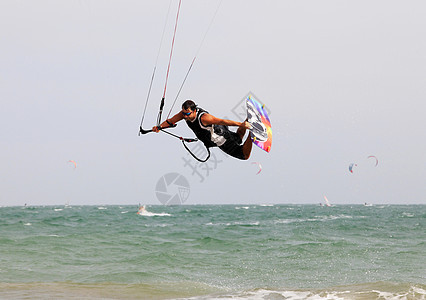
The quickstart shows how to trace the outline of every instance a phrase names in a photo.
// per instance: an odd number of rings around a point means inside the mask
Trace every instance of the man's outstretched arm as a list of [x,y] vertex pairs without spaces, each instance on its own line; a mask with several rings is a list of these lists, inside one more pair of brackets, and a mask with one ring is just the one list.
[[214,124],[218,125],[233,126],[243,127],[246,129],[250,129],[250,127],[251,127],[249,123],[245,121],[246,122],[239,122],[231,120],[223,119],[221,119],[209,114],[203,114],[201,118],[203,125],[210,125]]
[[[175,124],[183,119],[182,113],[180,112],[179,112],[171,118],[166,120],[160,124],[161,129],[163,129],[174,126]],[[155,132],[159,132],[160,129],[156,126],[155,126],[151,129]]]

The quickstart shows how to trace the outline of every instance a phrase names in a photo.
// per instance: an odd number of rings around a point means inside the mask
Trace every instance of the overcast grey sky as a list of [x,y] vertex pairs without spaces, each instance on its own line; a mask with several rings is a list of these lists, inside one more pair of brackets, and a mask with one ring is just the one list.
[[[191,193],[185,204],[294,203],[320,203],[325,195],[334,204],[356,203],[426,203],[426,38],[426,1],[246,1],[224,0],[198,53],[197,59],[174,110],[178,110],[183,101],[189,98],[216,116],[237,119],[235,108],[250,90],[270,109],[273,134],[272,150],[269,154],[254,146],[250,161],[241,161],[224,156],[219,149],[212,149],[213,157],[206,165],[196,165],[179,141],[164,134],[137,135],[144,104],[160,41],[169,1],[90,0],[60,1],[53,0],[19,1],[0,0],[0,161],[0,205],[103,204],[160,204],[155,193],[156,183],[165,174],[175,172],[188,179]],[[220,1],[183,0],[176,38],[165,111],[166,115]],[[154,126],[163,87],[178,0],[173,0],[144,127]],[[173,130],[180,135],[193,136],[183,123]],[[375,155],[380,161],[376,168],[368,155]],[[358,163],[353,174],[348,171],[349,163]],[[262,164],[262,172],[257,175],[258,168],[254,161]],[[75,170],[69,160],[77,161]]]

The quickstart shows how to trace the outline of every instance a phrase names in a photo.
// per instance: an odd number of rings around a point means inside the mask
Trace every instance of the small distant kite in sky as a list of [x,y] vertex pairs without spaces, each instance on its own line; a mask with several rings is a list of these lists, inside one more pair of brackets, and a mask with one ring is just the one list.
[[372,156],[368,156],[368,158],[374,158],[375,160],[375,166],[379,165],[378,164],[378,160],[376,156],[370,155]]
[[74,169],[76,169],[77,165],[75,161],[73,160],[69,160],[68,163],[72,163],[74,165]]
[[256,175],[260,173],[262,170],[262,165],[258,162],[252,162],[252,164],[257,164],[259,168],[259,170]]
[[353,168],[358,165],[354,163],[351,163],[349,166],[349,170],[352,174],[353,172]]

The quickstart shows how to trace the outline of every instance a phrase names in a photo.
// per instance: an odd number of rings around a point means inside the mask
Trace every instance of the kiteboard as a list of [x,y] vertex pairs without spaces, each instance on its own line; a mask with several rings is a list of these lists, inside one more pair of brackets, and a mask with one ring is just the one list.
[[270,152],[272,141],[272,134],[271,123],[268,115],[265,109],[265,106],[258,101],[253,95],[249,95],[246,100],[247,110],[247,120],[251,127],[249,130],[253,143],[259,147],[267,152]]

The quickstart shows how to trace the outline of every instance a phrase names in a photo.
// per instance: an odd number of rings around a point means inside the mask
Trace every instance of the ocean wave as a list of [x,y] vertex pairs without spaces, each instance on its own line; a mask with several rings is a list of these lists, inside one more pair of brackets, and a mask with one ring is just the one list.
[[259,226],[261,222],[257,221],[246,222],[240,221],[234,221],[232,222],[219,222],[215,223],[211,222],[204,224],[207,226],[222,226],[226,227],[231,226],[240,226],[244,227]]
[[244,300],[273,299],[298,300],[319,300],[323,299],[338,300],[367,300],[372,299],[395,300],[405,300],[426,299],[426,291],[424,286],[409,284],[398,284],[379,282],[377,283],[371,283],[322,289],[305,289],[301,290],[295,289],[265,289],[261,288],[252,290],[236,292],[218,295],[197,296],[188,298],[194,300],[202,300],[206,299],[213,300],[231,299]]
[[[369,283],[320,289],[258,288],[244,290],[231,290],[218,286],[189,281],[182,281],[172,282],[164,281],[155,283],[146,282],[129,284],[123,284],[108,282],[97,283],[47,282],[21,283],[0,283],[0,298],[15,299],[27,299],[30,294],[32,299],[151,299],[162,299],[221,300],[225,299],[248,300],[268,299],[305,300],[367,300],[371,299],[394,300],[413,300],[426,298],[426,286],[416,284],[396,284],[385,282]],[[134,277],[140,277],[145,272],[134,272]]]
[[154,213],[146,211],[137,215],[142,216],[146,216],[150,217],[155,216],[171,216],[171,214],[167,213]]
[[[353,216],[343,215],[329,215],[321,216],[317,215],[310,218],[294,218],[280,219],[274,220],[275,225],[276,224],[288,224],[293,223],[314,222],[323,222],[339,220],[344,219],[354,219],[354,217]],[[360,217],[355,217],[358,218],[364,218],[364,216],[358,216]]]
[[[130,285],[140,282],[148,284],[163,297],[169,291],[168,298],[191,297],[246,297],[277,299],[292,297],[289,292],[320,297],[344,297],[347,290],[349,299],[376,299],[393,295],[400,299],[424,299],[425,285],[394,285],[382,283],[346,286],[342,288],[326,288],[365,281],[369,282],[386,281],[424,283],[425,270],[421,263],[424,259],[424,222],[426,214],[426,206],[390,206],[379,211],[362,207],[338,206],[332,210],[325,210],[313,205],[302,206],[278,205],[272,208],[249,205],[250,209],[234,209],[246,205],[188,206],[148,206],[157,213],[166,213],[172,216],[137,216],[135,206],[107,206],[108,210],[99,210],[98,206],[72,207],[55,213],[54,207],[37,207],[37,214],[32,210],[17,208],[0,208],[0,292],[2,292],[1,282],[18,282],[49,281],[78,282],[84,286],[90,283],[102,284],[108,281],[120,290],[120,283]],[[178,290],[182,280],[195,280],[210,286],[209,291],[196,292],[190,283],[185,286],[191,291],[186,294],[169,292],[171,286]],[[136,294],[127,298],[151,298],[135,285]],[[157,282],[166,280],[171,283],[167,288]],[[403,212],[411,213],[414,217],[402,217]],[[114,294],[103,294],[106,299]],[[107,291],[109,283],[103,286]],[[0,293],[0,299],[7,297]]]

